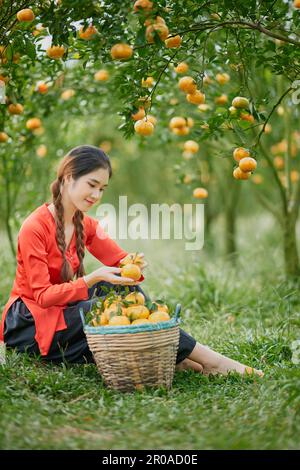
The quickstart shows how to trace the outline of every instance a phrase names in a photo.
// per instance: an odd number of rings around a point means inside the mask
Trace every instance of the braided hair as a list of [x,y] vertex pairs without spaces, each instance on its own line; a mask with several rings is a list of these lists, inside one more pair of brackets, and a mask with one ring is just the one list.
[[[74,275],[73,270],[66,257],[66,245],[64,229],[65,229],[64,216],[64,208],[62,202],[62,196],[61,189],[64,177],[71,174],[73,179],[75,180],[84,175],[101,168],[109,170],[109,178],[112,174],[112,170],[109,158],[100,148],[88,145],[83,145],[74,148],[67,153],[59,164],[57,171],[57,179],[51,183],[50,188],[52,195],[52,200],[55,210],[56,232],[56,241],[63,258],[63,263],[61,271],[61,278],[63,282],[67,282],[73,279]],[[76,274],[77,279],[85,275],[85,270],[83,265],[83,261],[85,253],[84,246],[84,228],[83,221],[84,215],[82,211],[76,210],[73,219],[76,237],[76,248],[78,257],[80,264]]]

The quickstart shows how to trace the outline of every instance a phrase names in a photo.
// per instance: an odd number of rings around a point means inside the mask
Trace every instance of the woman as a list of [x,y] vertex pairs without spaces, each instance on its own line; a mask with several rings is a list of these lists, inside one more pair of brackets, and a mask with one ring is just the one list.
[[[10,297],[4,309],[1,325],[0,338],[6,343],[6,347],[31,354],[41,354],[44,360],[54,362],[65,360],[70,363],[94,362],[86,341],[79,314],[80,306],[86,313],[98,296],[104,295],[104,286],[127,285],[129,289],[143,292],[139,285],[143,277],[137,282],[120,276],[119,262],[128,254],[107,236],[97,221],[85,214],[93,205],[99,202],[112,174],[110,160],[102,150],[93,146],[83,145],[73,149],[62,159],[57,172],[57,178],[51,185],[52,203],[45,203],[30,214],[23,223],[19,232],[16,275]],[[252,372],[261,373],[223,356],[200,344],[181,329],[176,369],[191,369],[206,374],[226,373],[231,370],[242,374]],[[86,248],[100,261],[105,265],[86,275],[83,263]]]

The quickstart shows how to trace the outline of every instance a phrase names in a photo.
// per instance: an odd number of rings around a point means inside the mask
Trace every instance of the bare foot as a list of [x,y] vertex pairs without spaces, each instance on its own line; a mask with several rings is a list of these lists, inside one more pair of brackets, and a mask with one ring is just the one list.
[[203,366],[197,362],[191,360],[187,358],[176,365],[176,370],[184,370],[191,369],[201,373],[203,373]]
[[[209,362],[203,364],[203,374],[206,375],[212,374],[213,375],[220,374],[227,375],[231,371],[237,372],[242,375],[257,375],[263,378],[264,374],[262,371],[245,365],[239,362],[222,355],[218,353],[214,352],[215,356],[213,361]],[[209,349],[208,347],[205,348]]]

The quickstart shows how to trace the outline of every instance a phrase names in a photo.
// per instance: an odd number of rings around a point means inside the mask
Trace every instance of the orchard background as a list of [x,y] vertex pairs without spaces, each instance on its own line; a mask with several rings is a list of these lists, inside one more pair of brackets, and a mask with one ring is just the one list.
[[[103,201],[118,205],[119,195],[128,195],[128,203],[163,204],[204,202],[205,206],[205,244],[201,251],[187,252],[181,240],[119,240],[124,249],[144,251],[149,264],[145,284],[149,294],[183,304],[183,327],[201,342],[225,354],[264,370],[264,379],[242,379],[236,376],[207,378],[188,371],[176,372],[173,390],[122,395],[106,390],[94,366],[62,367],[45,366],[11,353],[1,371],[1,448],[68,448],[73,449],[106,448],[185,448],[278,449],[299,447],[300,375],[294,341],[300,339],[299,251],[300,155],[299,106],[300,100],[300,1],[233,1],[125,0],[121,2],[104,0],[16,1],[2,0],[0,4],[0,216],[1,258],[0,304],[5,305],[14,280],[18,229],[27,215],[50,198],[50,188],[59,159],[71,148],[84,143],[100,146],[111,156],[114,174]],[[242,173],[233,155],[236,148],[242,148],[251,159],[252,173]],[[97,261],[87,253],[85,266],[88,273],[97,266]]]

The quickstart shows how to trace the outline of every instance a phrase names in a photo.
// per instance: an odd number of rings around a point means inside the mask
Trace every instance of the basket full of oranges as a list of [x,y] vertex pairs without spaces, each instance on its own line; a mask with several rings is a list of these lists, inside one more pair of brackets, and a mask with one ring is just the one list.
[[160,300],[154,301],[146,300],[143,294],[137,291],[131,291],[126,287],[121,291],[111,290],[103,297],[98,297],[88,313],[85,316],[81,308],[80,313],[87,341],[98,369],[106,385],[110,388],[121,391],[127,391],[144,389],[145,386],[171,388],[175,369],[177,352],[179,341],[179,316],[181,307],[178,303],[173,310]]

